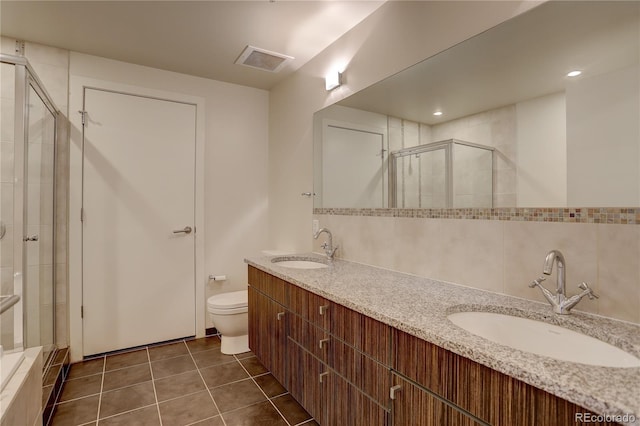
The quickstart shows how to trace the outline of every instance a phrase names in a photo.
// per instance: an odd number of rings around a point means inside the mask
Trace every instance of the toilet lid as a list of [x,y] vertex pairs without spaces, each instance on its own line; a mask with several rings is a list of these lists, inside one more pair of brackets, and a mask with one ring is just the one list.
[[209,307],[219,309],[229,309],[241,307],[246,307],[248,304],[248,293],[246,289],[242,291],[228,292],[212,296],[208,299],[207,303]]

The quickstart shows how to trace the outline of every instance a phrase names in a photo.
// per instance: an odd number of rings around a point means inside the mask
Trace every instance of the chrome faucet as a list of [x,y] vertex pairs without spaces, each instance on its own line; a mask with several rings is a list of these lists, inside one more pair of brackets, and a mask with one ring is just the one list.
[[566,265],[564,257],[560,251],[556,250],[552,250],[546,256],[543,269],[544,275],[551,275],[554,263],[557,263],[557,287],[555,295],[548,290],[541,284],[546,278],[542,276],[533,281],[529,285],[530,288],[539,287],[547,300],[552,306],[555,313],[565,315],[570,314],[570,310],[577,305],[584,296],[588,296],[592,300],[598,297],[588,285],[585,281],[577,287],[583,291],[579,294],[566,299],[565,282],[566,284]]
[[338,247],[339,246],[333,247],[332,236],[331,232],[326,228],[322,228],[314,233],[313,238],[317,239],[322,232],[326,233],[328,237],[327,241],[323,242],[321,246],[324,250],[326,255],[329,260],[333,260],[333,258]]

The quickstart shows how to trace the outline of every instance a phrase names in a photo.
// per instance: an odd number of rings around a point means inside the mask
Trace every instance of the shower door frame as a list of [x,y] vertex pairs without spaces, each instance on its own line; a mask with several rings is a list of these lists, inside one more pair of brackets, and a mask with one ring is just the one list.
[[[55,289],[56,265],[56,188],[57,182],[55,170],[56,170],[58,123],[59,112],[43,84],[28,61],[25,57],[4,54],[0,53],[0,62],[14,65],[15,74],[14,79],[15,88],[14,99],[14,183],[19,175],[22,179],[21,184],[14,184],[13,225],[14,238],[13,243],[13,256],[14,294],[19,295],[21,299],[14,306],[14,319],[20,317],[21,321],[14,322],[14,346],[25,348],[25,332],[28,323],[24,308],[26,290],[24,286],[29,283],[25,280],[27,250],[25,226],[28,212],[25,202],[28,193],[27,164],[29,121],[28,88],[32,87],[44,105],[54,118],[53,139],[53,165],[52,197],[53,202],[52,221],[52,310],[51,321],[53,333],[50,354],[54,353],[56,342],[56,293]],[[22,234],[21,238],[15,237]]]
[[444,150],[445,156],[445,173],[446,209],[453,208],[454,188],[454,183],[453,164],[455,160],[454,145],[459,145],[471,147],[491,152],[492,158],[492,167],[495,160],[494,156],[495,148],[475,143],[465,141],[453,138],[426,144],[405,148],[391,152],[389,156],[389,186],[388,190],[389,196],[389,208],[397,208],[398,186],[397,175],[398,171],[397,160],[408,156],[431,152],[438,150]]

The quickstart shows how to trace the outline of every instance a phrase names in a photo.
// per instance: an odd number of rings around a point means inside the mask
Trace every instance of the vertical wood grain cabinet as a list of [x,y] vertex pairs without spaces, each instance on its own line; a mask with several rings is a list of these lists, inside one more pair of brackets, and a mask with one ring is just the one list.
[[301,405],[323,426],[477,426],[481,425],[556,426],[575,424],[575,413],[588,410],[534,387],[340,305],[249,265],[249,341],[251,350]]
[[359,426],[390,425],[389,414],[390,409],[389,390],[391,383],[391,327],[381,323],[250,266],[249,271],[249,330],[250,348],[299,403],[323,426]]

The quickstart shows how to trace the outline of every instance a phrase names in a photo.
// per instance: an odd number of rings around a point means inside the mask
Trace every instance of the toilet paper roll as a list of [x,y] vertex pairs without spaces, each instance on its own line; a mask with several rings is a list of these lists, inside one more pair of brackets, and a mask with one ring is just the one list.
[[226,275],[210,275],[209,278],[210,280],[217,281],[224,281],[227,279]]

